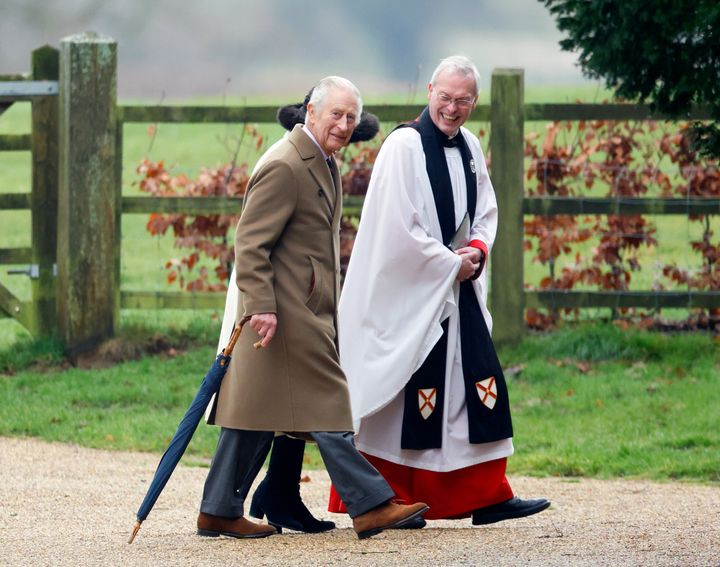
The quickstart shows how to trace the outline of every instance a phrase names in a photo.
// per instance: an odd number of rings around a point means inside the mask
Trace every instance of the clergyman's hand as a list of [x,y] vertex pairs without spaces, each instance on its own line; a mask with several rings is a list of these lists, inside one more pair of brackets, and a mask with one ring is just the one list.
[[275,313],[259,313],[251,316],[249,323],[252,328],[259,334],[262,339],[260,342],[260,346],[264,348],[270,343],[276,331],[277,325],[277,317]]
[[457,281],[462,282],[472,277],[480,267],[481,256],[481,252],[479,249],[472,247],[464,247],[456,251],[456,254],[460,256],[462,260],[461,266],[457,276]]

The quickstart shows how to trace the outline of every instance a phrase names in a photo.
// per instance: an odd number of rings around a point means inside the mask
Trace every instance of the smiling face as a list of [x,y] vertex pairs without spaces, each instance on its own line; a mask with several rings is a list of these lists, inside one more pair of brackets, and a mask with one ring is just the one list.
[[436,77],[435,85],[428,84],[429,114],[434,124],[445,134],[449,136],[453,136],[465,122],[474,108],[477,100],[475,80],[472,75],[466,75],[450,72],[443,72]]
[[350,90],[336,87],[330,89],[319,107],[312,103],[308,103],[306,124],[309,129],[324,152],[328,155],[347,145],[358,121],[359,107],[356,95]]

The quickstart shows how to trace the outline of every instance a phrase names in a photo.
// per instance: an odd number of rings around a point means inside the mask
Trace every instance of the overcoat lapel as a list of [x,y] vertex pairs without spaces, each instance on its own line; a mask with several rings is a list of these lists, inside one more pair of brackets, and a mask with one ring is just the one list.
[[290,140],[296,148],[300,157],[308,168],[310,173],[318,185],[318,191],[323,199],[319,199],[327,209],[329,222],[332,222],[337,209],[336,204],[336,193],[330,172],[319,148],[302,129],[302,125],[296,125],[290,135]]
[[[342,217],[342,203],[343,199],[342,188],[342,183],[337,164],[334,157],[332,157],[334,167],[333,168],[334,186],[336,190],[335,195],[334,213],[332,221],[333,237],[333,248],[336,271],[335,274],[335,300],[339,302],[340,290],[340,228]],[[335,323],[337,328],[337,319]]]
[[339,169],[334,157],[332,157],[334,167],[333,168],[333,186],[335,194],[334,197],[335,199],[333,211],[334,214],[333,219],[333,227],[339,227],[342,215],[342,202],[343,198],[342,193],[341,178],[339,174]]

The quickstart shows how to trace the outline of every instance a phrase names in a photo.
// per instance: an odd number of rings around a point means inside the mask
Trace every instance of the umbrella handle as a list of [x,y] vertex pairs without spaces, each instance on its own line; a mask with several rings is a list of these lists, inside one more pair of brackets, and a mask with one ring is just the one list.
[[[229,356],[232,352],[237,341],[242,331],[243,326],[249,321],[251,317],[247,316],[243,317],[233,329],[228,345],[223,349],[222,354],[225,356]],[[262,348],[262,341],[258,341],[252,345],[256,349]]]
[[243,317],[233,329],[228,345],[222,350],[222,355],[226,356],[230,356],[239,337],[241,333],[242,329],[246,322],[250,320],[250,317]]
[[[228,345],[223,349],[222,354],[225,356],[229,356],[232,352],[237,341],[242,331],[243,326],[252,318],[248,316],[243,317],[233,329]],[[254,343],[253,346],[256,350],[262,348],[262,340]]]

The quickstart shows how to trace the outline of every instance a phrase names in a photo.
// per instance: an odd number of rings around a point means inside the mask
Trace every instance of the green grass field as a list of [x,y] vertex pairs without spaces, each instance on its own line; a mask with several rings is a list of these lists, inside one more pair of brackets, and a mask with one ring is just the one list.
[[[516,454],[509,459],[509,475],[526,475],[607,478],[623,477],[720,483],[720,431],[717,426],[717,409],[720,405],[720,349],[710,336],[697,334],[669,335],[637,331],[623,331],[610,325],[583,325],[548,335],[531,335],[515,348],[501,349],[499,354],[507,373],[513,418]],[[150,356],[104,369],[63,368],[47,346],[32,351],[32,343],[22,343],[14,349],[0,349],[0,369],[15,361],[15,375],[0,375],[0,435],[27,436],[106,449],[163,452],[213,358],[216,330],[198,320],[168,329],[157,324],[176,341],[185,340],[190,348],[173,356]],[[201,424],[183,462],[206,465],[214,450],[219,429]],[[314,445],[305,453],[308,469],[322,466]],[[123,336],[150,337],[152,329],[127,327]],[[45,352],[42,367],[26,367],[29,359]]]

